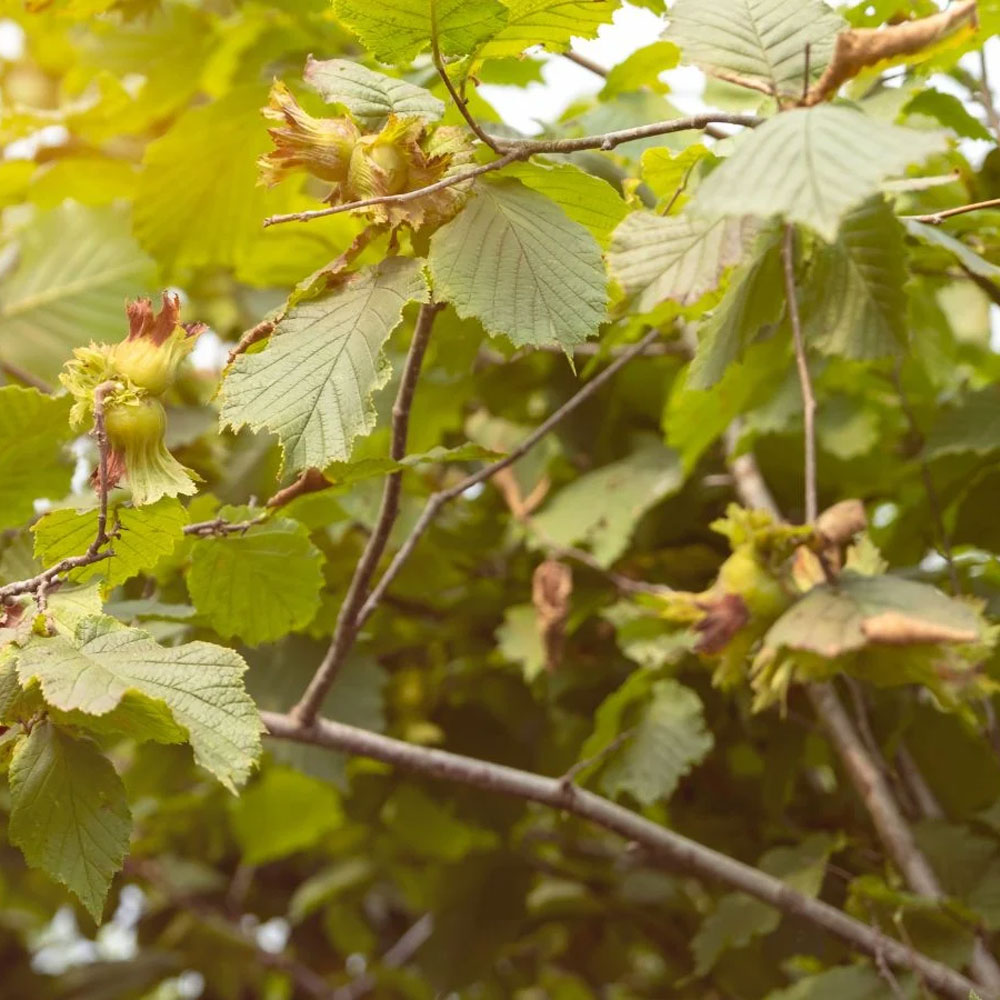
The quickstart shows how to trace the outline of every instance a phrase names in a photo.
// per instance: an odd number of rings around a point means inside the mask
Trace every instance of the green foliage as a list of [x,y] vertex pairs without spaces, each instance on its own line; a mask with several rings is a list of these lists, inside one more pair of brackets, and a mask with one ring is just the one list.
[[283,318],[264,352],[239,356],[225,381],[221,417],[235,429],[245,424],[256,430],[265,428],[278,434],[286,464],[292,471],[349,458],[354,439],[373,430],[376,414],[370,396],[385,384],[392,372],[381,350],[393,329],[400,323],[407,302],[426,298],[426,285],[414,262],[395,257],[351,279],[332,293],[298,304]]
[[515,182],[482,183],[474,197],[459,216],[439,230],[432,238],[428,264],[436,290],[454,305],[459,316],[478,318],[489,333],[506,335],[516,346],[556,345],[569,348],[595,335],[605,315],[606,279],[597,243],[582,225],[568,217],[552,200]]
[[846,212],[873,194],[886,179],[944,149],[944,136],[881,123],[852,108],[826,105],[789,111],[770,119],[740,140],[734,152],[701,185],[693,207],[707,217],[753,215],[764,219],[775,215],[808,226],[828,242],[833,242]]
[[73,891],[96,921],[100,922],[107,891],[128,850],[131,820],[124,786],[109,760],[88,740],[77,740],[51,722],[42,722],[16,741],[10,765],[11,802],[9,836],[12,842],[21,848],[28,863],[41,868]]
[[320,607],[320,594],[323,584],[321,552],[312,544],[304,527],[291,520],[277,518],[246,533],[207,539],[195,544],[186,581],[193,603],[218,633],[227,639],[237,636],[251,646],[273,641],[308,624]]
[[[991,312],[1000,295],[1000,185],[994,111],[976,51],[1000,25],[996,0],[959,4],[793,0],[644,0],[642,15],[615,0],[297,0],[221,5],[199,0],[46,0],[5,6],[0,209],[0,993],[37,1000],[174,1000],[196,969],[206,998],[332,996],[541,1000],[865,1000],[930,992],[905,962],[921,952],[977,981],[1000,922],[1000,768],[994,751],[998,692],[1000,377]],[[611,24],[643,35],[527,141],[490,102],[497,84],[536,114],[535,91],[556,77],[545,61]],[[742,893],[741,863],[785,884],[787,901],[809,896],[904,946],[875,956],[813,920]],[[891,836],[894,802],[942,893],[922,897]],[[662,854],[635,834],[654,824],[712,851]],[[857,738],[846,748],[815,709],[829,695],[841,701]],[[115,923],[85,946],[62,941],[70,909],[89,938],[94,920]],[[264,732],[308,720],[314,700],[324,720],[287,741]],[[101,449],[111,484],[105,534],[99,532]],[[689,86],[715,121],[691,129]],[[867,761],[883,775],[891,797],[858,777]],[[670,68],[686,66],[674,107]],[[802,368],[817,406],[806,419]],[[169,287],[159,313],[142,299]],[[513,778],[525,797],[497,794]]]

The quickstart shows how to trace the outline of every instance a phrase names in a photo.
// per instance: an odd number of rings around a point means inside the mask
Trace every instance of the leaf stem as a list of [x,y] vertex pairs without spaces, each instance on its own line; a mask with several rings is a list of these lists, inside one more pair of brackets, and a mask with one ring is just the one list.
[[995,198],[921,215],[913,215],[901,216],[907,220],[937,226],[947,219],[956,216],[980,210],[995,208],[1000,208],[1000,198]]
[[440,52],[440,48],[436,28],[436,6],[431,3],[433,29],[431,35],[431,47],[433,64],[439,76],[442,80],[457,109],[476,136],[489,148],[496,153],[500,152],[493,138],[485,132],[468,109],[467,102],[456,90],[449,76]]

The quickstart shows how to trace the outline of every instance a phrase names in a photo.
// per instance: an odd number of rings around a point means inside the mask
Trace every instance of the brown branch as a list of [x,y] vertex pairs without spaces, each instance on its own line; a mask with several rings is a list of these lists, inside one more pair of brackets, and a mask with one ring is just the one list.
[[994,198],[922,215],[914,215],[902,216],[903,219],[936,226],[941,224],[945,220],[952,217],[976,211],[993,208],[1000,208],[1000,198]]
[[266,521],[269,516],[266,512],[240,522],[232,522],[222,517],[186,525],[182,530],[184,535],[192,535],[198,537],[221,537],[232,534],[244,534],[251,528]]
[[[355,640],[364,619],[358,613],[367,593],[369,585],[388,542],[392,528],[398,516],[402,483],[402,470],[390,473],[386,478],[376,523],[355,570],[339,612],[330,645],[304,693],[290,714],[305,724],[310,723],[316,716]],[[393,407],[390,457],[397,462],[405,458],[410,413],[417,382],[435,318],[442,305],[431,303],[422,306],[417,319],[409,351]]]
[[761,123],[762,119],[754,115],[709,112],[684,118],[654,123],[613,132],[576,138],[544,140],[509,140],[493,139],[494,148],[504,154],[498,159],[466,170],[424,187],[409,191],[331,206],[327,208],[272,216],[264,220],[264,227],[294,221],[304,221],[381,204],[393,204],[404,203],[502,168],[512,163],[525,160],[533,155],[549,153],[561,154],[591,149],[609,151],[624,143],[644,138],[689,130],[704,130],[714,122],[752,127]]
[[950,1000],[967,1000],[974,985],[962,975],[858,921],[830,905],[800,893],[785,882],[676,833],[595,794],[564,781],[444,751],[415,745],[321,718],[305,727],[291,716],[262,711],[261,717],[272,737],[321,746],[377,760],[413,772],[541,804],[576,815],[643,847],[653,856],[679,870],[747,894],[794,917],[812,922],[868,956],[880,955],[894,967],[914,970]]
[[529,451],[556,426],[617,373],[628,361],[642,353],[659,335],[659,330],[654,328],[622,354],[553,413],[505,457],[464,478],[456,484],[431,496],[407,539],[398,551],[378,583],[373,589],[357,615],[357,627],[361,626],[374,611],[388,588],[441,508],[471,487],[488,479],[502,469],[512,464]]
[[113,552],[105,548],[112,538],[107,530],[108,510],[108,467],[110,447],[104,423],[104,401],[107,394],[118,385],[112,381],[106,381],[97,386],[94,392],[94,425],[93,434],[97,442],[99,455],[97,474],[98,511],[97,526],[95,537],[84,554],[65,558],[30,579],[12,582],[0,587],[0,604],[13,597],[28,593],[34,594],[43,611],[48,591],[61,582],[60,577],[66,573],[111,557]]
[[34,388],[45,394],[52,394],[53,390],[51,385],[21,367],[9,362],[0,361],[0,369],[5,375],[18,381],[29,387]]
[[476,136],[489,148],[496,153],[500,153],[493,139],[482,128],[468,109],[467,102],[456,90],[449,76],[440,52],[436,22],[436,6],[433,2],[430,6],[432,22],[431,42],[432,58],[433,64],[439,76],[442,80],[457,109]]
[[582,55],[573,51],[568,51],[561,53],[563,58],[578,65],[596,75],[602,78],[607,78],[609,71],[597,63]]
[[815,416],[816,403],[809,372],[805,343],[802,331],[795,283],[794,226],[787,223],[781,252],[783,264],[786,300],[793,337],[796,363],[803,403],[805,459],[804,463],[805,523],[814,523],[818,512],[816,462]]
[[[383,968],[399,968],[406,964],[426,942],[433,931],[434,922],[432,913],[425,913],[412,924],[384,954],[379,963]],[[373,990],[377,984],[376,978],[369,970],[334,992],[332,1000],[359,1000]]]
[[313,467],[307,469],[290,485],[279,490],[266,501],[266,508],[275,509],[285,506],[300,496],[326,489],[333,485],[323,474],[320,469]]

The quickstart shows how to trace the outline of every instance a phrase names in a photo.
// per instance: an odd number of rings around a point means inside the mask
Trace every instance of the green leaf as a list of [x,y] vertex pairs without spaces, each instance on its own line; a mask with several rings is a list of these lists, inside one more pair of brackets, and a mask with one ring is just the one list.
[[534,162],[512,164],[504,170],[504,174],[520,180],[524,185],[556,202],[570,219],[587,228],[602,247],[607,247],[613,230],[628,215],[628,207],[622,198],[608,182],[569,163],[546,165]]
[[731,364],[742,357],[747,348],[764,328],[776,323],[781,319],[784,309],[784,286],[780,234],[772,229],[761,235],[754,249],[752,258],[731,275],[725,295],[699,330],[698,345],[689,370],[687,388],[694,390],[707,390],[720,381]]
[[989,454],[1000,449],[1000,394],[994,385],[980,390],[969,392],[951,406],[944,409],[938,414],[925,446],[925,455],[931,459],[950,454],[963,453]]
[[605,566],[612,564],[627,548],[634,528],[645,513],[661,501],[679,490],[683,482],[683,472],[677,454],[657,443],[648,443],[626,457],[577,478],[557,493],[532,520],[544,541],[560,545],[587,544],[598,561]]
[[411,784],[405,784],[397,788],[382,808],[380,816],[383,824],[405,844],[408,851],[425,858],[449,862],[459,861],[473,851],[495,848],[499,838],[491,831],[479,828],[454,817],[451,812]]
[[403,307],[410,301],[426,301],[428,291],[417,261],[394,256],[351,277],[333,292],[297,305],[281,320],[264,351],[239,356],[224,380],[221,419],[235,429],[247,424],[253,430],[269,429],[280,437],[286,469],[296,470],[348,459],[354,439],[373,430],[377,418],[370,396],[388,381],[390,369],[381,349],[402,317]]
[[907,279],[904,229],[884,199],[880,196],[864,202],[845,216],[835,242],[818,247],[803,292],[802,312],[803,330],[808,344],[828,353],[858,360],[864,360],[898,354],[906,342],[907,324],[905,285]]
[[876,971],[866,966],[846,966],[833,968],[801,979],[790,988],[770,992],[765,1000],[886,1000],[886,984]]
[[478,185],[477,193],[456,218],[437,231],[431,239],[429,265],[434,287],[441,298],[451,302],[461,317],[477,317],[492,335],[506,335],[517,346],[556,345],[569,348],[595,335],[606,314],[606,281],[599,245],[584,227],[567,217],[555,202],[513,181]]
[[679,191],[693,168],[703,160],[714,165],[718,158],[701,143],[693,143],[678,154],[668,148],[658,147],[645,150],[641,157],[641,169],[642,179],[660,199],[673,198]]
[[757,228],[752,220],[723,218],[710,222],[684,215],[663,217],[651,212],[639,211],[631,213],[615,231],[608,260],[611,273],[622,285],[626,295],[634,299],[637,311],[648,312],[666,299],[690,306],[718,285],[726,269],[740,261]]
[[235,651],[200,641],[169,648],[162,647],[143,631],[121,627],[110,618],[92,617],[81,620],[72,641],[62,636],[36,638],[16,654],[20,682],[26,686],[37,677],[47,703],[65,711],[78,710],[93,715],[103,715],[115,708],[130,689],[167,704],[176,722],[186,729],[196,760],[232,792],[245,781],[260,755],[261,726],[255,705],[244,690],[242,676],[247,666]]
[[322,553],[313,545],[305,528],[293,520],[277,519],[252,528],[247,533],[200,540],[193,547],[187,585],[194,605],[223,638],[237,637],[251,646],[274,641],[294,630],[306,627],[320,607],[320,593],[324,585]]
[[[778,619],[764,638],[764,652],[785,648],[810,652],[830,660],[874,643],[885,643],[893,646],[918,645],[934,640],[920,639],[919,627],[932,627],[955,633],[952,641],[970,643],[980,641],[982,625],[975,611],[969,605],[949,597],[930,585],[898,577],[884,576],[866,577],[845,571],[835,585],[825,584],[814,587]],[[901,627],[912,625],[914,632],[903,631],[895,641],[880,639],[881,631],[875,627],[887,615],[893,615]]]
[[581,749],[580,757],[583,761],[607,752],[615,740],[631,730],[621,745],[600,768],[598,782],[604,792],[613,798],[627,792],[643,805],[668,799],[683,776],[704,759],[715,741],[705,727],[701,701],[695,692],[671,679],[651,682],[643,671],[638,671],[597,708],[594,732]]
[[677,66],[680,58],[680,51],[674,43],[668,41],[660,40],[636,50],[608,71],[604,86],[599,95],[601,99],[606,100],[624,92],[634,91],[644,87],[649,87],[655,91],[668,90],[667,86],[659,80],[659,74]]
[[496,630],[497,649],[506,660],[521,664],[524,678],[529,684],[544,671],[546,659],[545,651],[539,630],[537,612],[532,604],[521,604],[509,607],[505,610],[503,623]]
[[433,35],[437,35],[441,51],[448,56],[464,56],[474,49],[478,43],[500,31],[506,22],[506,10],[497,0],[385,0],[377,4],[362,0],[334,0],[334,12],[359,38],[363,44],[382,63],[407,63],[428,46]]
[[924,224],[912,219],[903,219],[903,224],[910,235],[927,243],[934,244],[946,250],[957,258],[961,264],[974,274],[993,280],[1000,278],[1000,267],[988,261],[970,248],[964,243],[938,226]]
[[[703,975],[713,967],[722,953],[730,949],[743,947],[755,937],[769,934],[778,927],[781,918],[780,911],[742,893],[732,893],[723,897],[716,908],[703,922],[691,944],[696,963],[696,974]],[[841,839],[820,834],[810,836],[791,847],[780,847],[769,850],[760,859],[758,867],[765,872],[786,882],[795,890],[809,897],[814,897],[819,893],[830,854],[841,846]]]
[[418,118],[429,123],[440,119],[445,109],[444,103],[422,87],[373,71],[352,60],[334,59],[319,61],[309,56],[304,73],[304,80],[329,103],[341,105],[369,131],[379,131],[390,114]]
[[324,474],[335,486],[344,487],[373,478],[381,478],[390,473],[438,463],[491,462],[503,457],[502,453],[488,449],[471,442],[451,448],[437,446],[426,452],[411,454],[398,461],[387,458],[362,459],[355,462],[332,463],[324,468]]
[[239,265],[261,238],[261,222],[268,213],[266,190],[257,186],[256,160],[269,146],[267,131],[262,126],[259,109],[266,102],[266,92],[256,85],[237,89],[216,101],[190,108],[175,120],[167,132],[146,146],[134,207],[134,232],[141,245],[171,274],[185,267]]
[[566,51],[574,37],[585,39],[596,37],[599,28],[610,21],[619,4],[619,0],[584,0],[578,3],[571,0],[504,0],[508,13],[506,26],[493,35],[476,55],[480,59],[492,59],[518,55],[528,48],[538,44],[550,51],[557,52]]
[[272,766],[267,769],[260,779],[231,803],[231,821],[236,838],[243,852],[243,863],[254,866],[264,864],[316,846],[328,834],[345,823],[339,795],[331,785],[288,768]]
[[969,112],[961,100],[951,94],[929,88],[919,92],[904,108],[905,113],[929,116],[962,137],[993,142],[994,138],[988,129],[975,117]]
[[764,218],[776,216],[811,227],[829,243],[835,240],[841,221],[849,210],[875,193],[886,178],[946,147],[943,135],[883,124],[859,111],[847,107],[824,105],[807,109],[795,109],[777,115],[738,139],[735,151],[701,185],[692,201],[692,209],[708,217],[753,215]]
[[114,874],[121,869],[128,847],[131,823],[124,787],[112,764],[87,740],[76,740],[46,720],[35,724],[28,737],[18,742],[10,766],[11,809],[9,831],[10,841],[21,849],[28,864],[40,869],[69,888],[80,900],[99,924],[107,892]]
[[680,47],[684,60],[696,64],[711,74],[737,82],[741,77],[764,84],[771,92],[801,96],[807,64],[811,69],[811,77],[821,72],[831,58],[835,36],[845,27],[844,21],[820,0],[717,0],[707,3],[702,0],[677,0],[669,11],[670,24],[664,36]]
[[[171,554],[183,537],[183,528],[188,522],[188,512],[176,498],[168,497],[141,509],[123,506],[112,512],[109,523],[113,525],[116,517],[121,528],[111,547],[114,554],[111,558],[74,571],[70,578],[82,582],[96,577],[104,579],[109,587],[117,586],[139,573],[153,568],[162,557]],[[32,526],[35,539],[35,555],[48,567],[64,558],[83,554],[96,536],[97,510],[79,512],[69,509],[60,509],[47,513]]]
[[68,201],[52,211],[39,216],[21,235],[18,267],[0,287],[0,355],[6,360],[51,381],[75,348],[92,340],[113,342],[123,338],[128,329],[123,302],[151,289],[154,265],[130,236],[128,215],[118,207],[90,208]]
[[0,389],[0,435],[4,444],[0,448],[0,530],[25,523],[34,514],[34,500],[43,497],[61,498],[69,491],[72,468],[62,447],[70,437],[69,411],[72,400],[68,397],[54,398],[31,388],[5,386]]

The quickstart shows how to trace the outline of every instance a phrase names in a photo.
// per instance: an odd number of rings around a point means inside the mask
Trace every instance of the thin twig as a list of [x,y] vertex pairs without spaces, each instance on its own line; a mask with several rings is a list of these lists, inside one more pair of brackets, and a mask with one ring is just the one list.
[[467,102],[456,90],[449,76],[441,55],[436,24],[436,6],[433,2],[430,6],[432,22],[431,43],[432,59],[435,69],[442,80],[457,109],[476,136],[489,148],[499,154],[498,148],[493,139],[482,128],[468,109]]
[[6,375],[20,382],[29,387],[34,388],[46,394],[51,394],[53,390],[52,386],[40,378],[20,367],[12,363],[4,361],[0,361],[0,370]]
[[937,212],[920,215],[908,215],[901,218],[934,226],[939,225],[945,220],[952,217],[976,211],[993,208],[1000,208],[1000,198],[986,200],[946,209]]
[[116,387],[117,383],[109,381],[97,386],[94,393],[94,436],[97,442],[99,455],[97,488],[98,506],[97,529],[93,540],[84,554],[63,559],[34,577],[0,586],[0,603],[18,595],[30,593],[35,595],[40,610],[44,611],[49,591],[61,582],[60,576],[74,569],[81,568],[111,557],[114,553],[106,547],[114,534],[107,531],[108,509],[108,468],[110,448],[104,421],[104,402],[106,395]]
[[787,223],[781,252],[783,261],[786,301],[792,330],[796,362],[803,404],[805,465],[804,471],[805,489],[805,523],[814,523],[818,512],[817,501],[815,419],[816,402],[809,373],[806,349],[801,326],[795,282],[794,237],[794,226]]
[[[272,737],[316,745],[375,759],[416,773],[530,801],[572,813],[643,847],[654,857],[690,875],[722,883],[732,889],[743,892],[797,918],[810,921],[869,956],[880,954],[895,967],[915,970],[950,1000],[966,1000],[975,985],[957,972],[909,948],[826,903],[800,893],[789,884],[690,839],[577,786],[568,786],[559,778],[545,777],[506,766],[405,742],[326,719],[317,719],[305,727],[289,715],[262,711],[261,718]],[[999,993],[988,1000],[1000,1000]]]
[[183,534],[201,537],[221,537],[233,534],[244,534],[251,528],[266,521],[269,515],[265,512],[254,517],[238,522],[232,522],[222,517],[217,517],[213,519],[189,524],[183,527]]
[[596,75],[603,78],[607,78],[609,71],[601,65],[578,53],[573,51],[566,51],[561,54],[565,59],[578,65]]
[[[433,930],[434,923],[432,913],[426,913],[413,923],[383,955],[380,962],[381,966],[392,969],[404,966],[428,940]],[[359,1000],[376,987],[376,978],[369,972],[365,972],[351,982],[337,989],[333,995],[332,1000]]]
[[[327,651],[292,714],[306,725],[316,716],[356,639],[362,620],[358,613],[367,593],[370,582],[387,545],[392,528],[398,516],[402,483],[402,470],[387,475],[376,523],[358,563],[339,611],[333,635]],[[432,303],[421,306],[393,408],[390,456],[394,461],[401,461],[406,454],[410,412],[419,375],[435,317],[442,306]]]
[[407,539],[395,555],[392,561],[358,613],[357,624],[359,628],[376,609],[384,594],[441,508],[471,487],[488,479],[502,469],[512,464],[529,451],[556,426],[607,382],[629,361],[640,354],[661,334],[654,328],[622,354],[553,413],[505,457],[464,478],[456,484],[431,496]]
[[571,765],[559,780],[565,785],[575,785],[576,779],[582,772],[595,765],[604,761],[624,745],[636,733],[636,727],[632,726],[621,732],[600,751]]
[[306,221],[339,213],[358,210],[376,205],[404,203],[469,180],[486,173],[498,170],[512,163],[525,160],[536,154],[554,153],[563,154],[590,149],[611,150],[622,144],[639,139],[689,130],[704,130],[714,122],[753,127],[763,120],[753,115],[710,112],[684,118],[655,123],[603,134],[564,139],[540,140],[510,140],[493,138],[493,146],[504,154],[498,159],[452,175],[432,184],[414,190],[331,206],[327,208],[272,216],[264,220],[264,227],[294,221]]

